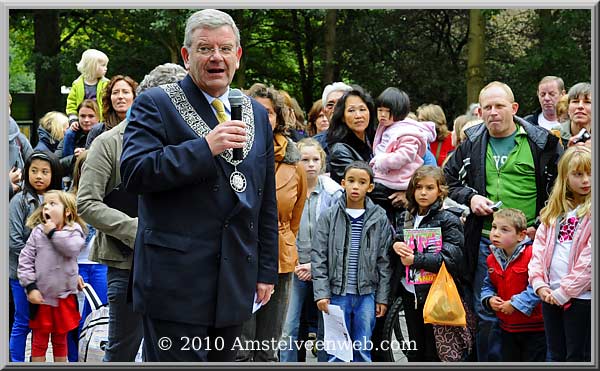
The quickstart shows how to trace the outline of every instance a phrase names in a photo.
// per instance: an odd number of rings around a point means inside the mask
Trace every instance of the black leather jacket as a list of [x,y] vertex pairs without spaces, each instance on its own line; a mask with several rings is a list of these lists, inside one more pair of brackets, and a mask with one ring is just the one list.
[[354,161],[364,161],[368,163],[372,156],[372,149],[369,143],[364,142],[357,137],[353,133],[349,133],[342,141],[335,143],[329,143],[329,155],[327,158],[327,167],[330,172],[331,178],[337,182],[340,183],[343,178],[345,169],[348,165]]
[[[419,228],[431,228],[440,227],[442,232],[442,250],[438,253],[422,253],[415,251],[412,267],[418,269],[424,269],[429,272],[438,273],[443,260],[448,271],[452,276],[460,293],[462,293],[462,285],[465,281],[465,275],[466,271],[463,251],[464,241],[463,227],[458,216],[452,212],[441,208],[443,203],[439,199],[430,207],[429,211],[420,223]],[[405,276],[405,267],[402,263],[400,257],[392,249],[390,253],[391,261],[394,268],[392,279],[392,291],[397,297],[401,277]],[[403,230],[414,228],[414,216],[409,211],[405,211],[399,219],[399,223],[396,227],[396,234],[395,241],[404,242]],[[418,304],[424,304],[431,284],[420,284],[414,286]]]
[[[465,130],[467,139],[457,148],[444,167],[444,173],[449,189],[449,197],[459,203],[469,206],[473,196],[478,195],[487,197],[486,186],[486,173],[485,166],[487,146],[489,139],[489,133],[483,123]],[[557,174],[557,164],[563,150],[558,138],[543,128],[531,124],[515,115],[514,120],[523,127],[526,132],[533,157],[536,176],[536,186],[538,196],[536,202],[536,216],[540,211],[544,206]],[[484,219],[470,212],[465,223],[465,251],[469,282],[473,279],[478,258],[480,242]]]

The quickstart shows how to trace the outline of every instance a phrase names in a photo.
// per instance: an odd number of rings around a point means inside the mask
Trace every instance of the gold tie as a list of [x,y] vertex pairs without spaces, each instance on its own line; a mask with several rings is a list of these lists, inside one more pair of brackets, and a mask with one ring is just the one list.
[[225,112],[223,103],[218,99],[214,99],[212,103],[211,102],[212,105],[215,109],[217,113],[217,118],[220,124],[228,120],[228,116]]

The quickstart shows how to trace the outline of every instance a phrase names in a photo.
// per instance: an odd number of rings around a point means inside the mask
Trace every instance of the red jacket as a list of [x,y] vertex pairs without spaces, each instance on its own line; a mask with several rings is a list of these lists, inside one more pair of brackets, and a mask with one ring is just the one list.
[[[528,283],[528,264],[531,258],[532,252],[532,245],[527,245],[515,260],[510,262],[504,271],[493,252],[487,258],[488,272],[491,282],[496,289],[497,295],[504,300],[511,300],[513,295],[519,294],[527,289]],[[500,327],[507,332],[521,332],[544,331],[544,325],[540,301],[536,306],[529,317],[518,310],[509,315],[503,313],[499,311],[496,314],[500,321]]]
[[[452,135],[448,133],[448,136],[441,142],[435,140],[430,143],[431,152],[435,155],[438,166],[441,167],[449,152],[450,152],[456,148],[452,144]],[[438,152],[438,147],[440,147],[439,150],[439,155]]]

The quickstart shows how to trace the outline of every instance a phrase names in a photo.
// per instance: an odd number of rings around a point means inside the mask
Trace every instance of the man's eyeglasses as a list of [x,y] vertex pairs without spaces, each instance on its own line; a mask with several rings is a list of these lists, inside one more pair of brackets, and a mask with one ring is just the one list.
[[334,107],[336,103],[336,101],[330,101],[326,103],[326,107],[330,109]]
[[236,49],[232,46],[227,45],[222,47],[214,48],[201,46],[196,49],[196,52],[203,56],[211,56],[215,54],[217,50],[222,56],[230,56],[234,54],[235,50]]

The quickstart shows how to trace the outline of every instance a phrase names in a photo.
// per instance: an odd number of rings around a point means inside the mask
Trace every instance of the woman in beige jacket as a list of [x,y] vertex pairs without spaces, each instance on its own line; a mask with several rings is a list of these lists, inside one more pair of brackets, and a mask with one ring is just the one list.
[[298,263],[298,255],[296,245],[296,239],[306,198],[307,188],[306,175],[302,166],[298,162],[302,157],[294,142],[288,137],[290,128],[292,123],[285,120],[285,112],[287,108],[280,93],[276,90],[261,84],[255,84],[247,91],[248,95],[254,98],[267,109],[274,136],[275,170],[279,233],[279,271],[278,282],[269,302],[244,323],[242,330],[242,345],[247,340],[254,340],[270,346],[254,350],[246,349],[238,351],[235,361],[275,362],[278,360],[277,351],[277,345],[280,339],[288,305],[292,278],[295,267]]

